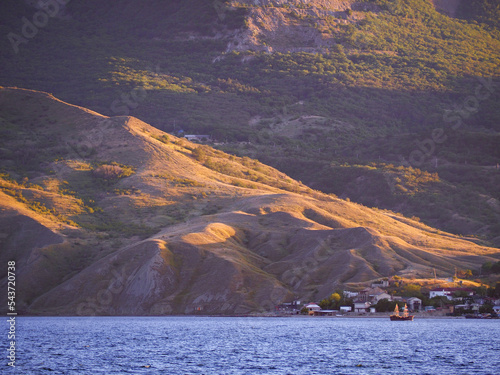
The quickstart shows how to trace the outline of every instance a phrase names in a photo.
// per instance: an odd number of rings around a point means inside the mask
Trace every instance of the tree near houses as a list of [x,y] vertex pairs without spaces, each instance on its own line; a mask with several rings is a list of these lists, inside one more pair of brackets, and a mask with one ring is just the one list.
[[340,309],[340,306],[347,305],[352,305],[353,302],[352,299],[343,297],[343,293],[336,292],[332,294],[327,298],[323,299],[319,304],[320,307],[325,310],[327,309],[336,310]]

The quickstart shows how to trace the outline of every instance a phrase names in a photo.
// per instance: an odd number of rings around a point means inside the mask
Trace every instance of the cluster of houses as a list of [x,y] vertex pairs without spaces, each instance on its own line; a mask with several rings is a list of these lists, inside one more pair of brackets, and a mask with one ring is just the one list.
[[[344,291],[344,297],[354,300],[352,305],[340,306],[339,310],[324,310],[316,303],[312,302],[304,305],[297,301],[286,303],[276,307],[277,313],[282,314],[297,314],[306,312],[310,315],[319,316],[325,316],[344,315],[348,313],[364,314],[377,312],[375,306],[380,300],[396,301],[405,303],[411,312],[426,312],[430,313],[438,311],[442,313],[452,314],[459,309],[476,312],[479,312],[481,306],[487,303],[491,304],[495,313],[500,314],[500,299],[479,296],[471,289],[458,287],[450,288],[434,288],[429,293],[429,298],[440,297],[445,297],[451,303],[440,306],[423,306],[422,300],[416,297],[407,297],[393,296],[381,288],[389,286],[388,281],[375,283],[359,292],[354,292]],[[464,303],[460,304],[455,304],[460,301]],[[458,293],[461,297],[455,297]]]

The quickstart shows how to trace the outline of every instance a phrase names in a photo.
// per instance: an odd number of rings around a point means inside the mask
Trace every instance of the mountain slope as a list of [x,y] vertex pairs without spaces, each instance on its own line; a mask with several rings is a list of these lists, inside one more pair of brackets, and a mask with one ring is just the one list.
[[[5,172],[1,179],[1,261],[16,260],[18,309],[28,313],[89,315],[100,314],[245,313],[270,310],[277,304],[298,296],[302,299],[319,298],[329,295],[334,285],[361,282],[395,274],[413,277],[454,274],[455,268],[476,269],[486,261],[496,261],[500,250],[477,245],[470,240],[442,232],[390,212],[377,211],[317,192],[254,160],[231,156],[206,146],[196,145],[167,134],[133,117],[106,117],[83,108],[67,104],[46,93],[4,87],[0,90],[1,144],[1,167]],[[7,282],[3,272],[1,285]]]
[[[27,38],[22,31],[42,7],[34,1],[4,0],[0,5],[0,31],[7,37],[0,38],[0,84],[48,91],[68,102],[75,103],[110,116],[131,115],[170,133],[211,134],[224,152],[259,159],[313,188],[372,206],[420,217],[425,223],[456,234],[474,235],[495,246],[500,245],[499,174],[496,168],[500,157],[498,73],[500,69],[500,36],[497,23],[498,4],[494,1],[367,0],[255,1],[142,1],[122,0],[111,2],[88,0],[68,3]],[[436,175],[435,183],[406,183],[406,178],[427,174]],[[12,33],[25,39],[8,39]]]

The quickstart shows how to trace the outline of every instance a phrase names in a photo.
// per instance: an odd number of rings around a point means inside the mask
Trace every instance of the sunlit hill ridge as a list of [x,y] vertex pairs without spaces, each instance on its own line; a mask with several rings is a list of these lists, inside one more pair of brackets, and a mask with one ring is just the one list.
[[195,144],[165,133],[131,116],[108,117],[78,106],[71,105],[43,92],[3,87],[0,91],[1,142],[0,219],[0,262],[16,259],[19,310],[33,314],[153,314],[206,313],[239,314],[270,310],[275,305],[299,296],[303,299],[319,299],[329,295],[336,284],[357,283],[394,275],[415,278],[452,275],[456,269],[477,269],[487,261],[497,262],[499,249],[477,245],[474,240],[446,233],[389,211],[375,210],[313,190],[278,171],[255,160],[233,156],[207,146]]

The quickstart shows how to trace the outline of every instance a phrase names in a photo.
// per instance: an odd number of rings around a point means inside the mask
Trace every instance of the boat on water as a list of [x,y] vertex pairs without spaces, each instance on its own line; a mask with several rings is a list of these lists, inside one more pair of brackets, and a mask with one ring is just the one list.
[[409,315],[407,305],[405,304],[402,315],[400,315],[399,309],[397,303],[395,307],[394,314],[392,315],[390,315],[390,320],[393,321],[413,321],[414,317],[414,315]]

